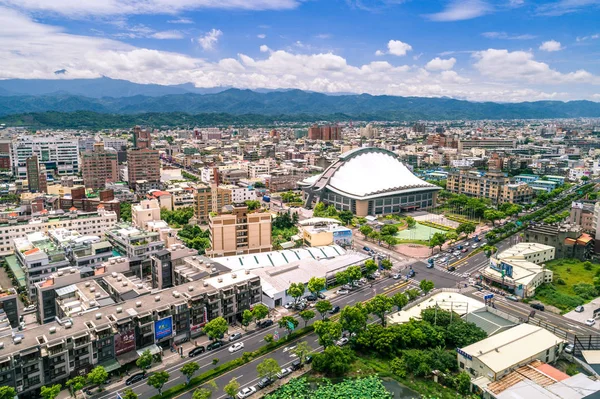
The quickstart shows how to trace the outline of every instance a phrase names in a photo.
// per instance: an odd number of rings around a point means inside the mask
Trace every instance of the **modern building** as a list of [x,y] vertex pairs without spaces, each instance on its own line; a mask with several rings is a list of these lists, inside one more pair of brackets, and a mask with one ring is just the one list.
[[545,262],[555,259],[555,248],[551,246],[535,243],[522,242],[490,258],[489,266],[484,269],[481,274],[484,280],[488,283],[496,283],[523,298],[532,297],[539,286],[545,283],[551,283],[553,278],[553,272],[545,267]]
[[133,148],[128,151],[127,156],[127,160],[128,184],[137,192],[144,192],[150,189],[160,189],[161,182],[160,179],[160,159],[158,150],[152,149],[151,144],[151,137],[150,132],[143,130],[138,126],[136,126],[133,133],[133,140],[134,144]]
[[516,148],[516,140],[499,138],[495,139],[489,138],[484,139],[458,139],[458,151],[467,151],[473,148],[483,148],[488,149],[497,150],[501,148]]
[[82,235],[76,231],[61,228],[48,231],[48,236],[57,247],[63,249],[71,265],[77,269],[86,268],[92,270],[114,256],[112,245],[107,241],[102,239],[103,235]]
[[40,165],[37,155],[33,155],[26,159],[26,167],[28,187],[30,192],[35,193],[41,192],[42,193],[47,193],[48,191],[47,179],[46,170],[44,165]]
[[96,190],[105,188],[106,183],[114,182],[118,181],[118,165],[117,152],[109,149],[106,149],[103,142],[94,142],[93,152],[83,152],[81,156],[83,180],[86,187]]
[[584,232],[582,226],[566,223],[559,224],[539,224],[527,228],[524,233],[524,240],[527,242],[533,242],[553,246],[556,250],[556,258],[577,258],[582,260],[586,260],[590,258],[594,250],[594,238],[588,234]]
[[198,184],[196,187],[194,207],[194,217],[197,223],[203,224],[209,222],[209,216],[212,211],[212,190],[209,186],[202,184]]
[[300,229],[299,233],[304,243],[312,247],[316,247],[332,245],[338,245],[345,248],[352,246],[353,239],[352,230],[342,226],[339,220],[326,218],[312,218],[299,221]]
[[308,139],[313,140],[333,141],[337,140],[341,140],[342,136],[341,131],[341,127],[337,125],[329,125],[319,126],[315,124],[308,129]]
[[151,263],[150,259],[152,255],[164,249],[166,245],[160,238],[160,233],[156,232],[143,230],[125,222],[120,222],[110,229],[106,231],[105,235],[118,253],[129,258],[130,267],[133,272],[142,276],[147,275]]
[[307,207],[311,208],[314,202],[323,202],[328,205],[334,205],[338,211],[349,210],[358,216],[377,215],[385,215],[420,209],[429,209],[435,206],[437,193],[441,187],[428,183],[414,175],[400,160],[396,153],[380,148],[359,148],[343,154],[321,174],[303,180],[300,184],[304,192]]
[[12,152],[13,172],[18,179],[25,179],[27,176],[27,169],[26,162],[31,156],[36,155],[40,164],[45,166],[47,173],[57,176],[74,175],[78,174],[80,170],[79,161],[79,153],[78,140],[67,138],[63,136],[54,134],[50,135],[44,135],[40,134],[32,135],[24,135],[17,136],[12,143]]
[[233,203],[232,196],[232,190],[227,187],[229,186],[211,185],[211,211],[217,213],[221,212],[224,207]]
[[377,138],[379,134],[377,128],[375,127],[370,123],[363,128],[361,128],[360,132],[360,136],[363,137],[371,139],[372,138]]
[[249,212],[247,206],[243,205],[228,205],[223,207],[222,214],[209,217],[209,224],[211,247],[206,253],[211,257],[232,255],[248,253],[257,253],[271,251],[272,247],[271,240],[271,214],[266,212]]
[[88,194],[83,186],[71,188],[69,195],[66,193],[58,198],[58,206],[54,205],[55,208],[61,209],[64,211],[74,211],[93,212],[99,209],[115,212],[120,219],[120,201],[114,198],[114,193],[110,190],[104,190],[100,191],[96,194]]
[[462,169],[448,172],[447,190],[453,193],[489,199],[494,203],[531,203],[533,196],[533,190],[525,183],[512,183],[510,179],[503,173],[497,170],[485,173],[474,170]]
[[138,204],[132,205],[132,224],[141,229],[146,229],[149,222],[160,221],[162,216],[160,214],[161,208],[157,199],[148,199],[147,200],[143,200]]

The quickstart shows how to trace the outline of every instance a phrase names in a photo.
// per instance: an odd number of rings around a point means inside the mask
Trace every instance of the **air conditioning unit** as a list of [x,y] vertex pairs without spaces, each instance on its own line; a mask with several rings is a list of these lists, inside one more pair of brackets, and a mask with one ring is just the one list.
[[101,293],[95,293],[95,298],[100,298],[101,297]]
[[[112,272],[111,275],[114,279],[115,278],[117,277],[117,273],[116,272]],[[112,263],[114,264],[114,260]]]
[[222,277],[218,277],[218,282],[221,283],[223,282],[223,278]]
[[122,313],[123,309],[122,307],[117,307],[116,309],[116,313],[118,314]]
[[4,342],[0,342],[0,349],[3,349],[4,347]]
[[72,327],[72,323],[70,322],[66,322],[64,325],[65,329],[70,329]]
[[128,282],[127,281],[123,281],[122,284],[123,287],[127,287],[128,286]]
[[180,293],[176,291],[173,291],[173,295],[175,298],[179,298],[180,297]]
[[142,302],[141,301],[137,301],[135,304],[136,307],[140,307],[142,306]]
[[90,287],[90,292],[95,292],[96,288],[93,286]]
[[194,291],[194,287],[190,285],[189,287],[188,285],[188,291],[190,292]]
[[115,279],[119,282],[122,281],[122,276],[119,276]]
[[154,299],[155,299],[155,302],[159,302],[161,298],[160,295],[156,295]]
[[85,287],[90,287],[91,283],[88,281],[89,282],[85,282]]
[[207,287],[209,285],[208,282],[204,281],[203,284],[204,287]]
[[23,338],[18,336],[19,337],[14,337],[13,342],[14,344],[18,344],[21,343],[21,342]]
[[102,314],[100,313],[96,313],[95,315],[95,319],[98,320],[102,318]]
[[237,275],[234,273],[233,272],[231,276],[233,280],[234,279],[237,278]]
[[49,329],[49,333],[52,334],[54,334],[56,331],[56,327],[50,327]]

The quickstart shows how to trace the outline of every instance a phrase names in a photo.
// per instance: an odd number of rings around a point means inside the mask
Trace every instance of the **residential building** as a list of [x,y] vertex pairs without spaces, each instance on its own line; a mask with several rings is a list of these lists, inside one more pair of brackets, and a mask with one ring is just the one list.
[[56,246],[63,249],[71,265],[79,269],[84,267],[92,270],[106,261],[113,256],[112,245],[107,241],[102,239],[103,235],[82,235],[76,231],[61,228],[48,231],[48,236]]
[[20,324],[20,318],[18,294],[15,288],[9,287],[5,288],[0,286],[0,329],[7,329],[5,327],[18,328]]
[[134,144],[133,148],[128,151],[127,156],[127,161],[128,183],[136,192],[145,192],[151,189],[160,189],[160,159],[158,150],[152,149],[151,144],[151,137],[150,132],[143,130],[138,126],[135,126],[133,134],[133,140]]
[[341,140],[342,136],[341,131],[341,127],[336,125],[331,125],[319,126],[315,124],[308,129],[308,139],[313,140],[333,141],[337,140]]
[[47,173],[57,176],[74,175],[78,174],[80,170],[79,161],[79,153],[78,140],[65,137],[57,134],[47,135],[38,134],[34,135],[29,135],[23,134],[14,139],[12,146],[12,152],[13,172],[18,179],[25,179],[27,176],[27,168],[26,163],[27,159],[34,155],[37,157],[40,164],[45,166]]
[[211,187],[199,183],[196,187],[194,207],[194,217],[197,223],[203,224],[208,222],[209,218],[209,215],[212,211],[212,191]]
[[247,206],[237,205],[226,205],[223,209],[222,214],[213,216],[212,213],[209,217],[209,224],[211,244],[211,248],[206,253],[210,256],[227,256],[246,253],[257,253],[270,251],[272,249],[271,240],[271,214],[264,212],[249,212]]
[[525,183],[511,183],[511,180],[503,173],[499,171],[491,171],[485,173],[474,170],[469,170],[461,169],[448,172],[447,190],[453,193],[462,194],[475,197],[489,199],[494,203],[503,203],[507,202],[516,203],[527,203],[531,202],[533,195],[533,190]]
[[594,238],[588,234],[583,232],[582,226],[565,223],[560,224],[540,224],[527,228],[524,233],[524,240],[527,242],[535,242],[551,246],[556,248],[556,258],[577,258],[582,260],[586,260],[590,258],[594,249]]
[[81,186],[70,189],[70,194],[66,194],[58,198],[58,206],[55,205],[55,208],[70,212],[74,210],[77,211],[92,212],[101,208],[110,211],[115,212],[120,219],[120,201],[114,198],[114,193],[110,190],[104,190],[100,191],[96,194],[87,195],[85,187]]
[[103,142],[95,142],[92,152],[85,152],[81,154],[82,164],[82,173],[85,186],[94,190],[103,189],[105,188],[106,183],[118,181],[118,167],[117,152],[105,148]]
[[40,165],[37,155],[33,155],[26,159],[26,172],[28,184],[29,191],[33,193],[47,193],[48,191],[46,170],[44,165]]
[[148,199],[147,200],[143,200],[138,204],[132,205],[132,224],[141,229],[146,229],[149,222],[162,220],[160,214],[161,208],[157,199]]
[[[162,289],[171,287],[176,285],[175,274],[175,268],[185,259],[193,257],[195,260],[199,251],[185,247],[183,244],[174,244],[163,250],[157,252],[151,257],[152,273],[152,287]],[[194,280],[189,280],[185,282],[193,281]]]
[[109,241],[113,246],[116,252],[129,258],[131,270],[135,273],[142,275],[147,272],[143,269],[150,267],[150,257],[165,248],[165,243],[160,238],[160,234],[156,232],[145,231],[125,222],[115,224],[116,225],[105,233]]
[[360,135],[361,137],[372,138],[377,138],[379,134],[377,128],[372,125],[374,124],[369,123],[363,129],[362,127],[360,131]]
[[211,185],[211,211],[216,213],[220,212],[226,206],[232,204],[232,190],[227,186],[223,186]]
[[594,214],[595,212],[595,203],[585,202],[580,201],[578,202],[573,202],[571,208],[570,212],[569,223],[581,226],[584,231],[591,234],[595,236],[596,230],[596,226]]
[[535,293],[536,288],[545,283],[551,283],[553,278],[553,272],[545,267],[545,262],[552,260],[555,256],[555,248],[551,246],[536,243],[522,242],[490,258],[489,266],[484,269],[481,274],[484,280],[488,283],[496,283],[523,298],[532,297]]
[[487,138],[485,139],[459,139],[457,147],[460,152],[469,150],[473,148],[485,148],[495,150],[502,148],[516,148],[516,140],[512,139],[496,138]]

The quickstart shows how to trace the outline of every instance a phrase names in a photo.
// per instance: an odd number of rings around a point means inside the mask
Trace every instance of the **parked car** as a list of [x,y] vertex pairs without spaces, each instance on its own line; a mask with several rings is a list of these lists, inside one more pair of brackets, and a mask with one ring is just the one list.
[[293,307],[294,305],[294,303],[293,302],[289,302],[285,304],[284,307],[284,308],[289,309]]
[[476,249],[478,246],[478,244],[476,243],[472,244],[471,247],[472,249]]
[[273,325],[273,320],[269,319],[265,319],[267,320],[263,320],[257,323],[257,326],[260,328],[265,328]]
[[373,274],[374,277],[379,278],[381,275],[379,271],[375,271]]
[[255,393],[256,393],[256,388],[254,387],[247,387],[238,392],[236,396],[237,399],[244,399],[249,397]]
[[587,319],[585,322],[585,324],[589,326],[593,326],[596,322],[596,320],[592,318],[593,319]]
[[434,268],[434,263],[428,263],[426,267],[429,268]]
[[304,298],[308,301],[309,301],[313,302],[318,300],[318,297],[315,295],[312,294],[307,296]]
[[456,269],[456,267],[452,266],[450,266],[447,270],[450,272],[454,272]]
[[335,314],[339,312],[340,311],[340,307],[338,306],[336,306],[332,308],[329,312],[331,314]]
[[300,359],[297,359],[292,362],[290,367],[294,370],[297,370],[301,368],[302,366],[302,361],[301,363]]
[[369,253],[370,251],[371,253],[371,249],[369,247],[365,246],[364,248],[363,246],[363,250]]
[[237,332],[229,335],[229,341],[231,342],[240,339],[242,337],[242,333]]
[[568,354],[572,354],[574,350],[574,346],[573,344],[569,344],[564,347],[564,352]]
[[189,357],[194,357],[201,354],[205,352],[206,350],[204,346],[198,346],[191,350],[188,354]]
[[228,349],[230,353],[233,353],[243,349],[244,347],[244,343],[242,342],[237,342],[239,343],[235,343],[228,348],[230,349]]
[[506,296],[506,299],[509,300],[516,302],[520,301],[519,300],[519,298],[517,296],[513,295],[510,295]]
[[293,372],[292,368],[282,368],[280,372],[276,374],[279,379],[285,378],[285,377]]
[[307,305],[305,302],[300,302],[296,304],[295,307],[296,310],[301,311],[305,309],[306,309]]
[[455,252],[454,250],[453,255],[456,257],[460,256],[461,252],[458,250],[456,251]]
[[138,382],[141,381],[146,378],[146,373],[144,372],[140,373],[138,373],[134,374],[127,379],[126,381],[126,385],[128,386]]
[[352,288],[353,287],[349,284],[344,284],[343,286],[342,284],[342,289],[345,290],[351,290]]
[[416,274],[416,272],[412,269],[410,269],[407,275],[410,278],[414,277]]
[[306,356],[305,360],[305,364],[309,364],[311,363],[313,359],[312,355],[307,355],[309,356]]
[[221,341],[214,341],[206,346],[207,351],[208,350],[212,350],[220,348],[225,344]]
[[270,385],[274,382],[271,378],[267,377],[264,377],[259,381],[257,385],[259,389],[263,389]]
[[468,252],[468,247],[466,247],[462,249],[461,252],[464,253]]
[[24,313],[31,312],[32,312],[36,310],[36,305],[30,305],[26,307],[23,310]]
[[584,307],[580,305],[581,306],[577,306],[575,309],[575,313],[576,312],[580,313],[584,311]]
[[344,289],[339,289],[341,290],[337,290],[336,293],[340,295],[344,295],[349,293],[349,291]]
[[393,279],[397,279],[396,280],[401,278],[401,274],[397,273],[393,275]]
[[545,306],[543,304],[539,304],[535,303],[530,305],[531,308],[541,311],[543,311],[545,310]]
[[318,298],[320,299],[324,299],[322,300],[326,299],[326,297],[323,293],[319,292],[321,293],[318,293]]
[[340,347],[345,345],[349,342],[348,338],[345,337],[341,337],[336,343],[337,346],[341,346]]

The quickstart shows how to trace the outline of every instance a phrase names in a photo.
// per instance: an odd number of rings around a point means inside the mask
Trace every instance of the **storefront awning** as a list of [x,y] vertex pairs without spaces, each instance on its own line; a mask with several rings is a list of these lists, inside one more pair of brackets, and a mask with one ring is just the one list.
[[107,372],[111,372],[116,370],[120,368],[121,366],[117,360],[112,359],[110,360],[109,360],[100,364],[99,365],[103,367]]
[[161,348],[156,345],[157,344],[153,344],[149,346],[148,346],[137,351],[138,356],[142,356],[143,352],[144,352],[147,350],[149,350],[152,355],[155,355],[161,353]]
[[117,356],[117,360],[119,364],[124,365],[132,362],[138,359],[139,355],[137,351],[132,350],[126,353]]

